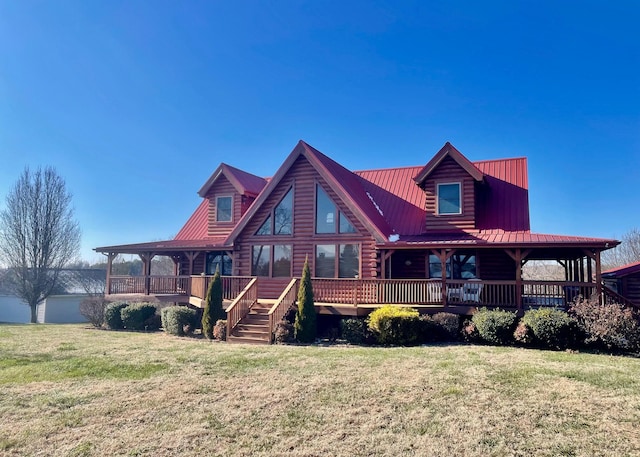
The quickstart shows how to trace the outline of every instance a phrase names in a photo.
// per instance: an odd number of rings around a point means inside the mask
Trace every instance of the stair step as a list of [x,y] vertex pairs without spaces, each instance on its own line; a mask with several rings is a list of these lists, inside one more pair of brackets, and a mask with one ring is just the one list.
[[227,341],[231,343],[238,344],[258,344],[267,345],[271,342],[268,339],[262,338],[240,337],[231,335],[227,337]]
[[235,328],[231,336],[238,337],[245,337],[268,340],[269,335],[268,331],[260,331],[245,329],[239,329]]

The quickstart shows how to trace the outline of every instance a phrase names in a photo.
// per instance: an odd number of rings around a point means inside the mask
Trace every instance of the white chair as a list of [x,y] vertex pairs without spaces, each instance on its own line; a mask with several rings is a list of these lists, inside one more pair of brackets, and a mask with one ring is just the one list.
[[478,279],[472,279],[463,285],[462,290],[462,296],[461,298],[463,302],[471,302],[480,303],[480,295],[482,291],[484,285],[475,281],[481,281]]

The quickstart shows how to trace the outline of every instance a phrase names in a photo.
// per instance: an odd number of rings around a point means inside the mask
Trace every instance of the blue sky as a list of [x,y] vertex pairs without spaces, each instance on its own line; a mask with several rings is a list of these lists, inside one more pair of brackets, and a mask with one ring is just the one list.
[[271,176],[301,138],[352,170],[423,164],[448,140],[471,160],[528,156],[532,230],[537,232],[618,238],[640,224],[637,188],[640,178],[640,3],[634,1],[412,2],[382,1],[64,1],[0,0],[0,205],[25,166],[53,165],[66,180],[83,233],[82,257],[91,261],[100,259],[92,247],[172,238],[199,203],[197,191],[221,161],[262,176]]

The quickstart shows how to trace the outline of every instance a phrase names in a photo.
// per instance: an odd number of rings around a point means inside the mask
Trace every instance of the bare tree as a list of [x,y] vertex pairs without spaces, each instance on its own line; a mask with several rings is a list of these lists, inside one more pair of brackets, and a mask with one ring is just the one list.
[[80,228],[74,217],[71,205],[71,194],[67,191],[65,182],[51,166],[44,169],[38,168],[33,174],[27,167],[6,198],[6,206],[0,213],[0,258],[13,273],[14,291],[31,309],[31,322],[35,324],[37,316],[36,312],[38,303],[47,298],[56,286],[60,271],[64,266],[77,258],[80,245]]
[[622,237],[620,245],[603,253],[603,263],[606,268],[613,268],[632,263],[640,262],[640,230],[637,228],[633,228]]

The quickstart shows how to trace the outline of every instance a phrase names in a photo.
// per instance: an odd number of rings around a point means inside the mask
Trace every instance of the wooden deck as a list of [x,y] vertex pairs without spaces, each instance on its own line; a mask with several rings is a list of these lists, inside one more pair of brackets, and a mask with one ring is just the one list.
[[[459,280],[347,279],[334,279],[312,278],[316,308],[320,314],[355,316],[368,314],[374,308],[387,304],[414,307],[426,313],[444,311],[467,315],[480,307],[498,308],[519,311],[546,306],[565,308],[578,296],[589,297],[599,290],[595,283],[556,281],[511,281]],[[126,300],[188,303],[199,307],[203,306],[211,276],[151,276],[147,277],[111,276],[107,288],[109,297]],[[238,298],[254,278],[223,276],[223,297],[229,303]],[[289,288],[288,295],[293,294]]]

